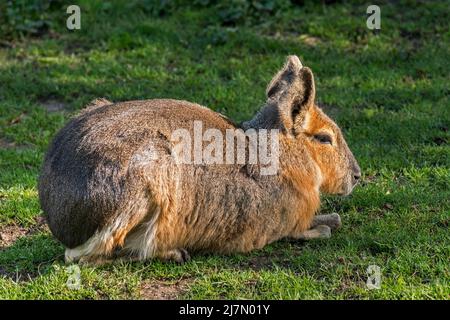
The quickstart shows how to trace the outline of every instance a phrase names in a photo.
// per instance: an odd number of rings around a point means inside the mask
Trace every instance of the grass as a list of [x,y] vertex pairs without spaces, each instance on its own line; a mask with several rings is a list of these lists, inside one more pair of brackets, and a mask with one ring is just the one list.
[[[380,1],[383,28],[377,34],[366,28],[366,2],[339,2],[329,5],[306,3],[250,23],[241,23],[232,27],[221,24],[214,7],[190,6],[175,9],[161,17],[138,6],[130,9],[130,2],[117,1],[106,6],[100,1],[78,1],[82,11],[82,30],[69,31],[57,23],[52,32],[38,37],[24,37],[0,48],[0,232],[9,228],[33,229],[0,250],[0,299],[106,299],[155,297],[154,283],[164,284],[177,298],[216,299],[450,299],[450,146],[450,118],[448,58],[450,54],[449,8],[447,2]],[[288,54],[297,54],[315,73],[318,98],[341,127],[363,171],[363,182],[349,198],[324,197],[321,212],[339,212],[344,226],[328,240],[303,243],[282,241],[250,254],[224,257],[219,255],[197,256],[183,266],[155,261],[143,263],[121,263],[100,267],[81,267],[81,288],[72,291],[65,285],[70,275],[63,262],[63,248],[45,228],[36,228],[36,219],[41,213],[37,197],[36,181],[46,148],[51,138],[70,116],[94,98],[105,97],[113,101],[167,97],[194,101],[221,112],[237,121],[248,119],[264,101],[265,86]],[[381,290],[369,290],[366,285],[368,265],[381,266]],[[60,111],[49,111],[56,102]]]

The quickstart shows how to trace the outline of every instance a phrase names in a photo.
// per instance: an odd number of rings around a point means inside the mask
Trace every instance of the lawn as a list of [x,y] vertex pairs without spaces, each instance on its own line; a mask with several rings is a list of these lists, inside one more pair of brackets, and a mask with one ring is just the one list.
[[[331,1],[327,4],[304,1],[255,1],[268,5],[264,8],[243,6],[240,0],[228,5],[214,1],[179,1],[179,5],[155,5],[153,1],[77,1],[81,9],[81,30],[66,30],[66,1],[58,1],[45,12],[50,26],[16,32],[3,27],[0,44],[0,299],[128,299],[132,298],[243,299],[450,299],[450,142],[449,60],[450,54],[449,7],[447,1],[378,1],[381,11],[381,30],[375,32],[366,28],[366,1]],[[289,54],[297,54],[315,73],[318,102],[339,124],[363,171],[362,182],[348,198],[324,197],[321,213],[339,212],[344,224],[330,239],[307,242],[280,241],[252,254],[195,256],[185,265],[155,261],[140,263],[118,263],[100,267],[80,266],[80,286],[74,289],[66,284],[76,272],[64,264],[62,246],[54,239],[40,216],[36,182],[47,146],[58,129],[90,100],[101,96],[113,101],[159,98],[183,99],[203,104],[239,122],[250,118],[264,102],[266,85]],[[381,267],[381,289],[369,289],[366,284],[370,264]]]

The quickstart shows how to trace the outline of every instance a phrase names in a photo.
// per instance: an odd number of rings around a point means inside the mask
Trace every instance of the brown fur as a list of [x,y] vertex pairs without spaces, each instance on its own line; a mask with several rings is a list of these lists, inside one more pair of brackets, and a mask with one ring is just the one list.
[[[259,164],[241,164],[193,165],[176,163],[172,156],[174,142],[170,140],[173,131],[182,128],[192,133],[194,120],[202,120],[203,129],[216,128],[225,134],[225,129],[236,129],[235,125],[222,116],[204,107],[184,101],[168,100],[131,101],[113,104],[106,100],[97,101],[66,125],[55,138],[47,154],[39,183],[39,193],[41,205],[48,218],[51,231],[72,253],[76,259],[94,259],[111,256],[113,252],[130,255],[138,260],[153,257],[183,261],[189,257],[186,251],[221,252],[248,252],[284,237],[305,238],[304,232],[309,228],[320,205],[320,192],[343,194],[349,194],[360,175],[360,170],[337,125],[314,104],[315,90],[312,72],[301,64],[296,56],[291,56],[282,70],[274,78],[267,88],[268,102],[252,120],[242,124],[242,129],[279,129],[280,159],[278,174],[265,176],[259,174]],[[317,134],[328,134],[333,141],[330,145],[317,140]],[[149,160],[149,149],[158,153],[158,160]]]

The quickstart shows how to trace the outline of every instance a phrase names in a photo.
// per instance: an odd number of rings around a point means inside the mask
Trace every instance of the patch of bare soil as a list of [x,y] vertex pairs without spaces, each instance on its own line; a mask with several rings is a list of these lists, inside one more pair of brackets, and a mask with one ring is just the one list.
[[274,267],[274,263],[276,263],[274,257],[267,256],[263,255],[264,256],[258,256],[250,258],[247,262],[240,266],[242,267],[249,268],[256,271],[260,271],[266,269],[271,269]]
[[269,38],[273,39],[292,40],[299,41],[306,45],[310,47],[315,47],[323,43],[322,39],[306,34],[300,34],[297,32],[290,31],[284,32],[277,31],[274,33],[270,33],[266,35]]
[[3,149],[12,149],[16,147],[16,145],[15,143],[8,140],[4,138],[0,138],[0,148]]
[[323,42],[322,41],[320,38],[319,38],[312,36],[306,35],[306,34],[300,36],[300,40],[306,44],[307,45],[311,47],[315,47]]
[[283,251],[277,252],[273,252],[269,253],[263,251],[256,255],[252,255],[240,262],[237,268],[242,270],[246,270],[250,269],[255,271],[268,270],[273,270],[279,267],[284,268],[293,268],[291,256],[301,255],[303,248],[303,243],[306,242],[301,240],[287,239],[283,239],[278,242],[286,245],[290,244],[289,249],[289,254]]
[[171,281],[153,280],[144,281],[141,285],[140,291],[140,295],[141,299],[148,300],[174,300],[178,299],[181,295],[188,291],[189,285],[192,281],[192,279],[187,278],[175,281]]
[[0,249],[10,246],[13,243],[19,238],[26,235],[28,231],[28,229],[20,226],[14,225],[9,225],[0,229]]
[[24,236],[31,235],[40,231],[46,230],[47,227],[45,223],[45,219],[42,217],[36,217],[36,224],[28,228],[16,225],[8,225],[4,227],[0,227],[0,250],[1,250],[12,245],[15,241]]
[[250,269],[255,271],[268,270],[272,270],[277,267],[285,267],[287,268],[291,267],[291,260],[287,257],[280,255],[275,255],[260,255],[250,258],[238,266],[239,269]]
[[0,149],[11,150],[19,151],[27,149],[34,146],[31,144],[19,144],[19,146],[16,142],[8,140],[8,139],[0,137]]

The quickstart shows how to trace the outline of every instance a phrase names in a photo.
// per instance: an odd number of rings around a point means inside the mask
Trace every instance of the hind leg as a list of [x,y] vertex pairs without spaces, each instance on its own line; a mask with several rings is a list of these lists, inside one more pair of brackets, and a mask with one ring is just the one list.
[[118,254],[126,259],[130,259],[136,261],[144,261],[155,258],[165,261],[171,261],[179,263],[184,263],[190,260],[190,254],[183,248],[171,248],[171,246],[166,243],[158,242],[156,234],[158,226],[156,220],[159,214],[154,214],[152,219],[147,220],[134,229],[125,240],[124,249]]
[[126,236],[136,223],[135,219],[129,219],[127,214],[119,216],[113,224],[96,233],[83,244],[75,248],[67,248],[65,252],[65,259],[66,263],[73,263],[77,262],[96,265],[103,264],[114,259],[117,249],[123,247]]
[[115,245],[112,237],[109,241],[102,241],[102,237],[97,234],[92,237],[85,243],[75,248],[66,248],[65,253],[65,263],[76,263],[94,265],[98,265],[106,263],[112,261],[112,252]]
[[166,261],[170,261],[182,264],[190,260],[191,258],[189,254],[185,249],[181,248],[182,249],[174,249],[158,254],[156,257],[162,260]]

